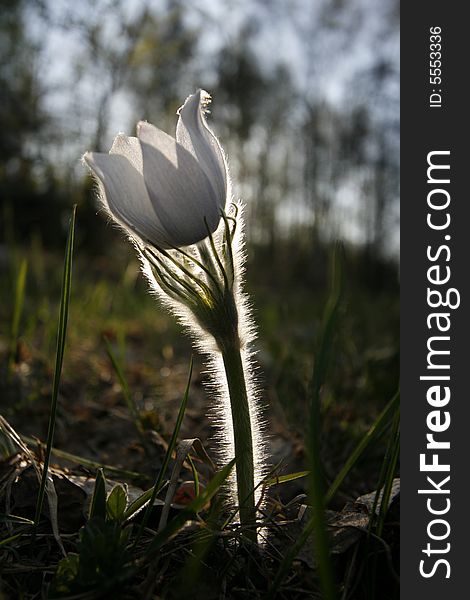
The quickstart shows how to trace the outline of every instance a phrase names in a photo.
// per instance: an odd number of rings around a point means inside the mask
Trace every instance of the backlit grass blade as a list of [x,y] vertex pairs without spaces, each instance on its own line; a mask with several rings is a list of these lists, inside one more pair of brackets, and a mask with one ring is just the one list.
[[154,488],[152,487],[137,498],[132,502],[129,505],[125,511],[123,517],[123,521],[127,520],[131,518],[143,508],[149,501],[152,497]]
[[379,416],[360,441],[329,488],[325,498],[325,505],[330,502],[353,467],[372,441],[382,432],[391,420],[398,409],[399,405],[400,394],[398,391],[382,411]]
[[315,540],[314,548],[318,574],[323,595],[325,600],[334,600],[336,596],[336,589],[330,551],[325,514],[324,492],[322,479],[323,469],[320,457],[320,449],[321,429],[320,425],[321,411],[321,402],[320,391],[326,377],[342,294],[343,283],[342,262],[342,247],[337,243],[333,255],[332,286],[323,317],[321,334],[315,358],[311,389],[310,417],[308,446],[310,463],[309,494],[312,507],[312,523]]
[[145,448],[145,439],[143,435],[143,430],[138,409],[133,398],[123,370],[115,354],[107,337],[103,335],[103,338],[108,356],[118,378],[125,401],[138,434]]
[[188,379],[186,388],[179,410],[175,425],[161,469],[160,469],[150,497],[150,500],[146,508],[136,536],[135,545],[138,542],[148,521],[157,495],[161,488],[164,475],[166,471],[177,440],[186,409],[192,376],[193,368],[193,358],[191,357]]
[[271,477],[264,481],[264,485],[269,487],[274,485],[281,484],[293,481],[297,479],[303,478],[309,475],[310,471],[302,471],[289,474]]
[[19,328],[24,301],[26,279],[28,264],[26,259],[23,259],[18,272],[15,289],[15,295],[12,318],[10,337],[10,341],[8,359],[8,376],[10,376],[12,370],[15,357]]
[[51,404],[43,469],[36,506],[34,522],[36,527],[38,525],[43,505],[54,435],[59,390],[65,347],[69,307],[71,286],[75,226],[76,204],[72,210],[66,247],[62,283],[61,299],[58,324],[56,358],[54,374]]
[[32,525],[35,523],[34,522],[27,518],[15,515],[9,514],[0,513],[0,523],[12,523],[26,525]]

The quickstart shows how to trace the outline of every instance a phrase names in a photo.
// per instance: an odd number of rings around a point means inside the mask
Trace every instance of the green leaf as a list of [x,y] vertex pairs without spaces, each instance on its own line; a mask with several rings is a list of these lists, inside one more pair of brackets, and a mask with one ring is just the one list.
[[90,520],[96,517],[101,517],[104,519],[106,516],[106,482],[104,474],[102,469],[98,469],[93,494],[90,507],[89,518]]
[[127,503],[127,492],[122,484],[116,484],[110,493],[108,497],[106,506],[109,519],[119,521],[117,522],[122,522],[124,518],[124,514],[126,509]]
[[49,598],[75,597],[84,598],[102,598],[121,597],[120,592],[135,572],[128,547],[130,528],[124,528],[116,521],[106,521],[101,517],[94,517],[80,530],[80,538],[77,546],[78,554],[70,554],[60,562],[56,576],[53,581]]
[[79,555],[75,553],[69,553],[68,555],[59,561],[57,569],[52,585],[52,597],[56,596],[56,594],[61,595],[69,593],[73,590],[73,582],[77,579],[79,570]]
[[130,554],[127,547],[130,532],[130,528],[122,528],[120,524],[115,521],[106,521],[101,517],[93,517],[81,531],[78,547],[80,556],[80,568],[79,575],[82,586],[89,586],[95,582],[111,587],[113,581],[118,581],[122,579],[124,567],[130,562]]

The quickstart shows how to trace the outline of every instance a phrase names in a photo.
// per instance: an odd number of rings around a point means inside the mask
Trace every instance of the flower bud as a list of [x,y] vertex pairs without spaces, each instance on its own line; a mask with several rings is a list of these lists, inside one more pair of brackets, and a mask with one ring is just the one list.
[[205,111],[211,96],[201,90],[188,97],[180,109],[175,139],[147,122],[140,122],[137,127],[137,138],[118,134],[109,153],[86,153],[83,158],[98,182],[101,200],[110,216],[134,237],[144,243],[164,248],[181,247],[197,243],[216,230],[227,200],[229,183],[226,162],[218,141],[205,122]]

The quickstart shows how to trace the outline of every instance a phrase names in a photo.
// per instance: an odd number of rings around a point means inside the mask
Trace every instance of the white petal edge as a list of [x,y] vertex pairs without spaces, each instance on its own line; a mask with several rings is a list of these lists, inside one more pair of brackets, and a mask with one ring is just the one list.
[[220,221],[220,207],[213,189],[196,159],[172,137],[147,122],[139,122],[137,129],[138,138],[141,144],[143,156],[143,175],[150,199],[161,223],[169,235],[169,243],[175,247],[186,246],[198,242],[207,237],[208,233],[207,228],[214,233]]
[[126,157],[134,168],[141,174],[143,173],[143,165],[142,150],[138,137],[128,136],[122,133],[119,133],[114,140],[111,148],[108,154],[118,154]]
[[84,155],[83,159],[97,180],[100,188],[102,202],[113,219],[139,237],[145,243],[163,244],[167,235],[156,216],[155,212],[149,198],[142,174],[136,169],[126,157],[118,153],[93,153],[89,152]]
[[229,180],[227,166],[223,151],[217,139],[208,126],[204,114],[204,110],[209,103],[211,98],[205,90],[199,90],[194,94],[190,95],[178,112],[179,117],[176,130],[176,141],[183,146],[197,159],[217,194],[219,206],[224,209],[229,192],[228,187]]

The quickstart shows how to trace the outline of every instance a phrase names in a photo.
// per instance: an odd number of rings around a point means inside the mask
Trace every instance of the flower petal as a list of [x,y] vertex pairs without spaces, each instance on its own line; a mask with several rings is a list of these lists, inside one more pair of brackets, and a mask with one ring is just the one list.
[[169,235],[169,243],[177,247],[196,243],[207,237],[206,221],[211,232],[215,231],[220,220],[220,210],[215,193],[205,174],[194,157],[173,138],[147,122],[139,122],[138,127],[138,137],[141,143],[143,155],[143,173],[146,186],[155,211],[158,215],[161,223]]
[[150,201],[142,175],[122,153],[126,146],[137,152],[136,143],[116,139],[113,145],[112,154],[102,153],[86,153],[83,159],[97,179],[101,190],[101,198],[106,207],[115,219],[145,241],[161,244],[167,235],[157,217]]
[[134,168],[141,174],[143,174],[143,166],[142,149],[139,141],[137,137],[127,136],[123,133],[119,133],[114,140],[111,148],[109,152],[111,154],[118,154],[126,157]]
[[207,125],[204,115],[203,110],[210,101],[210,95],[202,89],[194,94],[189,96],[182,107],[178,110],[179,118],[176,130],[176,140],[197,159],[215,191],[221,208],[225,207],[227,196],[227,167],[223,152],[217,139]]

